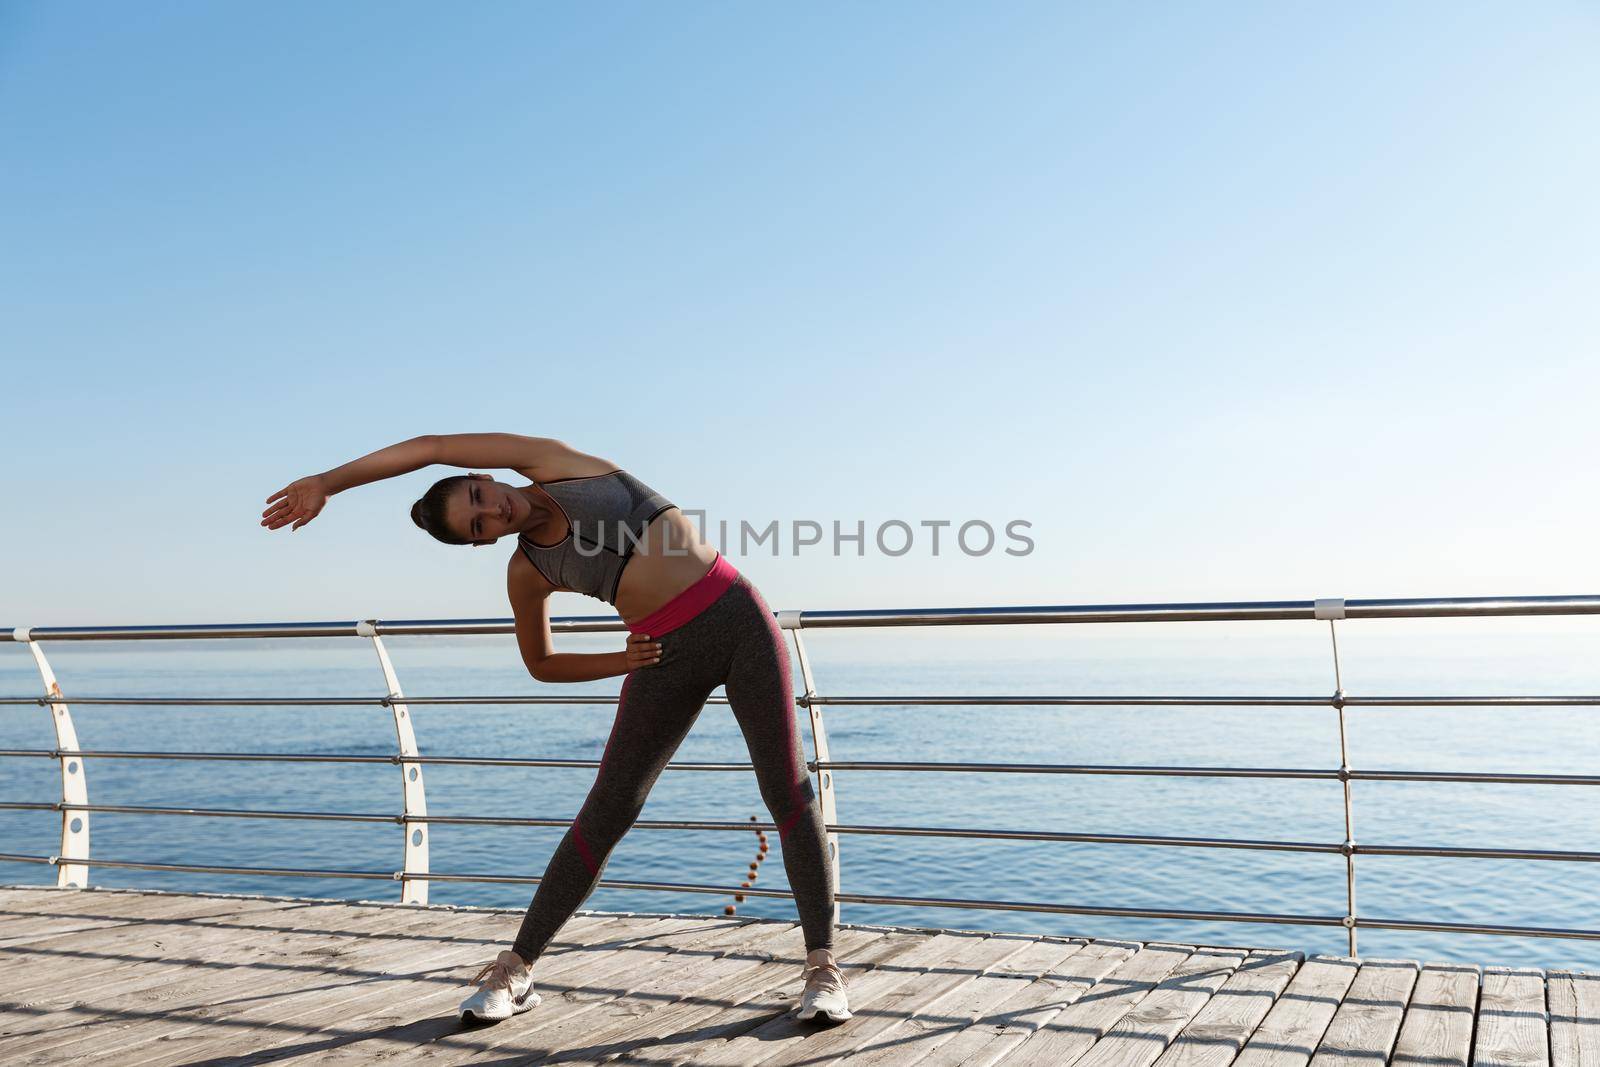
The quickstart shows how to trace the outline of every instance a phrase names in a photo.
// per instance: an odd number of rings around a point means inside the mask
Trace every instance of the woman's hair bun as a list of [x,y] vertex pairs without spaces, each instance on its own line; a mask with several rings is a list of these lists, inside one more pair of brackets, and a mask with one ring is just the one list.
[[466,475],[450,475],[438,480],[412,505],[410,514],[414,523],[437,540],[445,544],[458,545],[472,544],[470,540],[458,536],[450,530],[445,517],[450,494],[462,484],[471,481]]

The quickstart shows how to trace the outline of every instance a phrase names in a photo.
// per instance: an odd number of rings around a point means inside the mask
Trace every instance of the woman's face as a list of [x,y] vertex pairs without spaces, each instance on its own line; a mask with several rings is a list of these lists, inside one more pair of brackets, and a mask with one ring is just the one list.
[[531,507],[522,493],[512,486],[494,481],[486,476],[473,476],[452,494],[447,510],[449,527],[459,536],[466,538],[475,545],[493,544],[500,536],[519,533],[531,517]]

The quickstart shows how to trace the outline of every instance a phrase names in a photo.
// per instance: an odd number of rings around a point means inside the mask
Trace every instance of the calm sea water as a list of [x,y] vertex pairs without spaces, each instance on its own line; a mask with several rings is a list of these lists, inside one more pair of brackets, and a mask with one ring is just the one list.
[[[1333,684],[1326,625],[1303,623],[1208,629],[1167,625],[1128,627],[943,628],[915,642],[879,631],[818,631],[806,637],[823,694],[1329,694]],[[840,843],[843,886],[849,892],[1137,907],[1338,915],[1345,909],[1344,860],[1334,855],[1210,849],[843,835]],[[834,759],[1336,768],[1337,718],[1330,708],[867,706],[826,709]],[[1336,781],[839,771],[840,822],[1337,842],[1343,838],[1342,794]],[[1342,624],[1343,685],[1350,694],[1600,693],[1599,635],[1581,621],[1560,630],[1464,620],[1431,634],[1402,621]],[[68,697],[376,695],[383,685],[370,641],[314,640],[44,644]],[[1600,740],[1596,708],[1348,708],[1352,765],[1362,768],[1593,773]],[[1355,835],[1363,843],[1600,850],[1600,790],[1588,787],[1356,782]],[[1600,866],[1586,863],[1364,857],[1358,860],[1358,910],[1366,916],[1560,927],[1600,927]],[[392,871],[401,864],[401,829],[391,824],[94,814],[93,855],[136,861]],[[400,810],[399,770],[393,766],[89,760],[92,803],[386,813]],[[72,710],[84,749],[390,754],[396,744],[389,710],[378,707],[223,708],[78,706]],[[1307,926],[1197,922],[845,904],[843,921],[1346,951],[1343,930]],[[613,710],[605,705],[534,706],[414,706],[420,748],[426,755],[600,757]],[[620,678],[564,688],[528,679],[510,638],[387,639],[407,694],[616,693]],[[425,767],[430,813],[570,818],[582,802],[594,770]],[[757,849],[754,833],[633,830],[606,868],[609,879],[736,884]],[[1584,969],[1600,968],[1600,941],[1363,930],[1359,954]],[[430,842],[434,871],[540,875],[562,830],[439,826]],[[397,882],[187,874],[95,868],[96,885],[395,900]],[[767,819],[750,773],[667,772],[642,817],[726,820]],[[708,704],[677,760],[747,759],[728,706]],[[0,852],[49,855],[58,846],[59,818],[50,812],[0,812]],[[585,908],[721,913],[726,897],[600,889]],[[58,800],[57,767],[48,759],[0,758],[0,800]],[[52,748],[46,708],[0,707],[0,748]],[[532,886],[433,882],[432,901],[522,908]],[[0,644],[0,694],[34,696],[40,683],[25,647]],[[49,867],[0,862],[0,884],[53,881]],[[739,913],[792,918],[790,900],[750,898]],[[563,651],[620,648],[618,636],[561,638]],[[759,885],[785,887],[776,834]]]

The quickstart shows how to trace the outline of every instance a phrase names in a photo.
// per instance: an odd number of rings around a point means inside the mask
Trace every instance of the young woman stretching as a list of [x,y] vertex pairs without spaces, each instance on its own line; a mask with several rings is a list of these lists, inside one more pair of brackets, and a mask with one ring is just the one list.
[[[772,612],[756,587],[709,544],[675,505],[614,463],[576,450],[557,440],[500,433],[425,435],[393,445],[321,474],[299,479],[268,497],[262,525],[297,529],[319,515],[329,495],[435,464],[513,470],[532,484],[514,487],[483,474],[453,475],[436,482],[411,508],[412,521],[444,544],[484,546],[514,534],[518,548],[508,561],[507,586],[520,654],[533,677],[543,682],[577,682],[625,674],[618,709],[593,787],[545,869],[511,949],[502,951],[472,979],[480,987],[460,1004],[463,1019],[500,1020],[538,1005],[531,969],[556,933],[596,886],[613,849],[639,816],[653,784],[691,727],[713,689],[722,684],[749,750],[763,800],[778,827],[784,864],[802,924],[806,954],[799,1018],[849,1019],[844,979],[832,954],[832,872],[820,808],[805,767],[796,727],[789,657]],[[580,592],[614,605],[630,632],[624,652],[597,654],[555,653],[549,628],[548,596],[556,590]]]

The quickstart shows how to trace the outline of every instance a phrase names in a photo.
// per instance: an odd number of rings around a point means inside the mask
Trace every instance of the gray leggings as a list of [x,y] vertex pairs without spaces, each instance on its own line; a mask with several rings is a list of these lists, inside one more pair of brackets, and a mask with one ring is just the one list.
[[688,621],[655,638],[662,644],[661,662],[626,674],[617,713],[594,783],[574,821],[553,854],[520,927],[512,949],[529,964],[536,960],[563,924],[595,888],[612,850],[636,821],[657,778],[690,729],[714,688],[722,684],[749,751],[763,800],[777,826],[786,873],[797,906],[807,951],[832,947],[833,875],[820,806],[805,767],[796,724],[789,655],[777,622],[759,590],[741,573],[713,602]]

